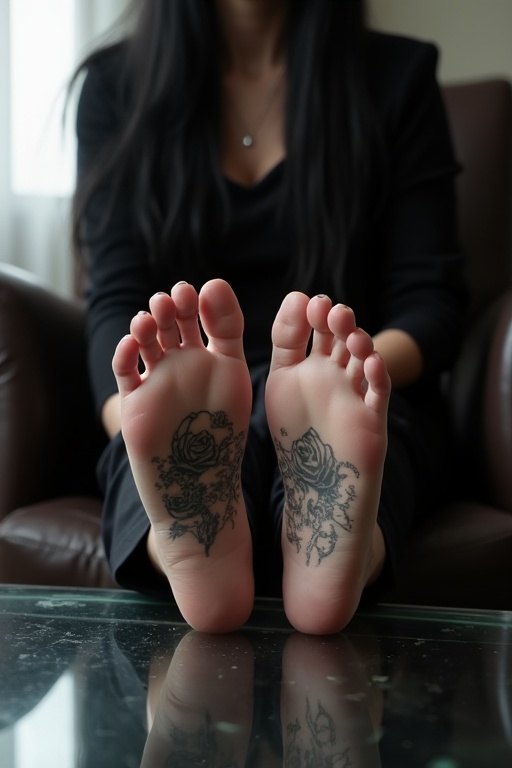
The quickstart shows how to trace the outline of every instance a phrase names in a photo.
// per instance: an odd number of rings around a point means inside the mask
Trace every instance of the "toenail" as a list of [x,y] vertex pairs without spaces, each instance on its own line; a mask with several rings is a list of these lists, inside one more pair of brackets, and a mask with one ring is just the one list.
[[148,314],[148,312],[143,310],[142,310],[138,312],[138,315],[144,315]]
[[325,294],[317,294],[317,296],[315,297],[323,299],[323,298],[327,298],[329,297]]

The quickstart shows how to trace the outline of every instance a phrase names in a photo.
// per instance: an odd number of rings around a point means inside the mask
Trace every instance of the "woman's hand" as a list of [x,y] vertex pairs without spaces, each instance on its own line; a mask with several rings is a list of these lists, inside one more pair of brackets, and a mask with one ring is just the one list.
[[121,412],[120,397],[119,393],[115,393],[106,400],[101,411],[101,418],[103,426],[110,439],[111,439],[120,431],[121,425]]
[[416,341],[407,332],[397,329],[388,329],[376,334],[373,338],[375,351],[382,357],[387,366],[393,389],[400,388],[411,384],[418,380],[423,370],[424,363],[421,351]]

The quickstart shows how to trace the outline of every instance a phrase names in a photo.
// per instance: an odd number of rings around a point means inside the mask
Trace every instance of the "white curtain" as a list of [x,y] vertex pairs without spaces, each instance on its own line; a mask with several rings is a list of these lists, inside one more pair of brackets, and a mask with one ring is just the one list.
[[66,83],[79,59],[107,35],[120,33],[112,27],[121,17],[128,4],[128,0],[0,0],[0,261],[27,269],[58,294],[67,296],[73,293],[73,268],[69,228],[70,201],[74,183],[75,148],[74,143],[74,109],[71,105],[65,128],[62,123],[62,113]]

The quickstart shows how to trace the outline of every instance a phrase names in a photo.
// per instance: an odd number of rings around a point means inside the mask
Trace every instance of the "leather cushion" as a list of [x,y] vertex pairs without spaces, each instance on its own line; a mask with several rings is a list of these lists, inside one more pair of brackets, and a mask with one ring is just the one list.
[[61,586],[103,588],[119,588],[109,571],[103,548],[101,536],[101,500],[89,497],[65,497],[58,499],[17,509],[0,522],[0,583],[14,583]]
[[390,598],[391,602],[450,607],[461,607],[477,609],[512,610],[512,514],[483,505],[461,502],[446,507],[426,518],[416,527],[408,541],[398,576],[398,587]]

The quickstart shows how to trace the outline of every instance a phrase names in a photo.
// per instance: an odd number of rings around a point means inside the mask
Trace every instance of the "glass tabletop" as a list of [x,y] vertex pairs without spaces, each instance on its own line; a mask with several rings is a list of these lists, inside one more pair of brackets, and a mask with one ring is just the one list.
[[330,637],[303,636],[288,626],[280,600],[258,600],[250,620],[237,634],[209,635],[190,630],[173,604],[122,591],[11,587],[0,587],[0,767],[5,768],[70,768],[74,766],[156,768],[160,766],[234,768],[239,766],[311,768],[510,768],[512,761],[512,613],[439,609],[386,605],[358,613],[344,632]]

